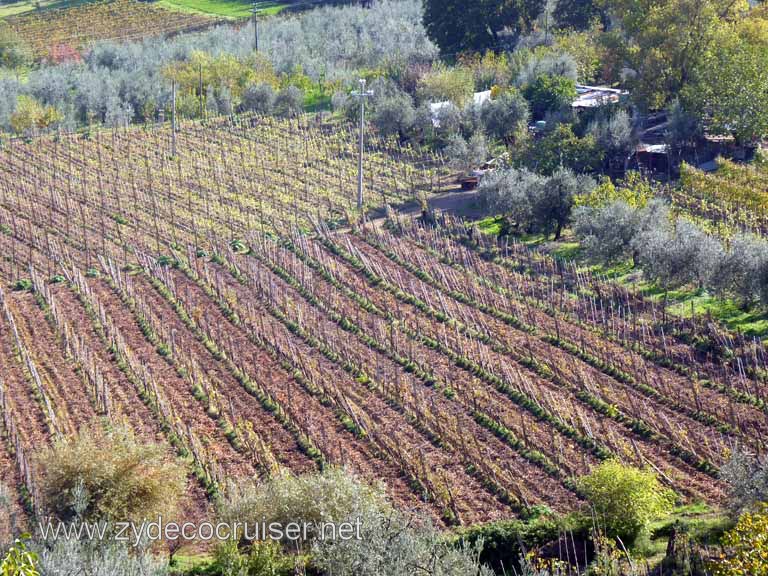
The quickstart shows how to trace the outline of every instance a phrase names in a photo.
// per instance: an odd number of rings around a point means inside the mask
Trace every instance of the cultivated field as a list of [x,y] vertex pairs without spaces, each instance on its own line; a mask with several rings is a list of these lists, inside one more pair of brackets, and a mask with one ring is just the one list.
[[764,235],[768,232],[768,167],[761,163],[745,165],[724,159],[718,159],[718,170],[713,173],[705,173],[687,165],[682,165],[680,187],[671,193],[671,200],[677,205],[696,216],[701,217],[727,229],[753,232]]
[[[691,500],[721,501],[722,486],[715,476],[736,440],[760,450],[766,445],[765,350],[746,341],[729,362],[701,353],[676,336],[707,328],[705,320],[672,323],[657,306],[514,245],[497,246],[468,236],[462,223],[448,221],[440,232],[404,221],[342,230],[355,199],[355,134],[303,120],[247,119],[184,125],[177,136],[178,155],[171,158],[169,130],[135,130],[7,145],[0,174],[0,215],[3,281],[16,283],[17,290],[3,292],[0,320],[0,405],[15,452],[0,452],[3,475],[16,476],[29,504],[35,503],[35,472],[27,457],[33,450],[100,417],[127,421],[142,437],[162,440],[186,460],[192,481],[187,504],[188,515],[204,514],[209,496],[222,489],[227,478],[270,474],[281,468],[303,473],[330,463],[342,464],[369,480],[383,480],[398,505],[420,509],[444,524],[467,524],[513,515],[540,503],[565,512],[580,505],[573,481],[597,462],[613,457],[657,470],[666,483]],[[442,174],[437,159],[373,138],[368,163],[369,207],[402,201],[439,187]]]
[[107,40],[129,41],[149,37],[204,29],[216,23],[216,19],[204,15],[178,12],[149,3],[136,0],[113,0],[101,2],[95,2],[9,17],[4,20],[32,49],[37,57],[47,57],[55,47],[66,46],[76,49],[81,49],[96,41]]

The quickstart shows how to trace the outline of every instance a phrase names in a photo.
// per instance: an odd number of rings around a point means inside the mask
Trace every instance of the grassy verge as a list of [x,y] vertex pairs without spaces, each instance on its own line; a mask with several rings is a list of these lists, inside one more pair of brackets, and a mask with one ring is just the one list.
[[685,534],[694,542],[707,546],[716,546],[725,531],[733,527],[733,521],[721,511],[713,509],[703,503],[698,503],[678,507],[668,516],[651,524],[648,536],[640,539],[636,544],[633,551],[636,555],[648,561],[651,566],[656,565],[664,558],[671,534],[675,531],[679,534]]

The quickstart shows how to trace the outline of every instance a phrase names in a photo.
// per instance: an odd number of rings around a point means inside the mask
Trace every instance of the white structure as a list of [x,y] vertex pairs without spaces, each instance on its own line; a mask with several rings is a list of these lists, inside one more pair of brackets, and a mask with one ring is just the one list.
[[[452,101],[442,101],[444,102],[430,103],[429,105],[433,126],[438,127],[440,126],[439,116],[442,111],[451,107],[457,107]],[[491,90],[486,90],[488,91],[478,92],[473,94],[472,105],[477,106],[481,106],[485,103],[491,100]]]
[[628,96],[628,92],[612,88],[581,85],[576,85],[577,95],[577,99],[572,102],[571,106],[576,110],[582,109],[595,108],[607,104],[619,102],[622,98]]

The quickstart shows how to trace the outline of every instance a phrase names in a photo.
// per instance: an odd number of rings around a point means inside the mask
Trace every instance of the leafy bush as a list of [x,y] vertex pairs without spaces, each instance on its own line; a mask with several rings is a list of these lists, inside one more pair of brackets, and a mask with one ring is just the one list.
[[760,576],[768,574],[768,504],[762,504],[756,511],[743,513],[736,526],[724,535],[722,543],[727,552],[715,566],[714,576]]
[[607,177],[602,178],[600,183],[587,194],[579,196],[576,201],[577,205],[585,205],[597,208],[601,208],[615,201],[622,201],[634,208],[644,208],[654,197],[654,190],[650,181],[637,171],[630,171],[626,173],[625,178],[616,185]]
[[619,537],[628,547],[647,528],[650,522],[670,512],[674,502],[674,493],[662,486],[654,472],[627,466],[617,461],[611,460],[602,463],[592,470],[590,474],[579,479],[578,484],[579,489],[591,506],[591,511],[598,528],[609,537]]
[[505,91],[498,97],[485,103],[481,110],[483,124],[488,134],[504,141],[510,141],[520,132],[526,129],[530,118],[530,111],[527,102],[516,89],[511,88]]
[[544,118],[547,112],[555,112],[570,106],[577,96],[575,81],[564,76],[544,74],[537,77],[523,89],[523,94],[530,104],[534,119],[540,120]]
[[551,175],[558,169],[562,167],[567,168],[577,173],[590,173],[595,171],[602,165],[603,157],[603,151],[591,135],[580,138],[574,133],[572,127],[567,124],[558,124],[554,129],[550,131],[543,137],[534,141],[523,151],[518,160],[519,164],[543,174]]
[[241,105],[241,110],[246,111],[252,111],[263,115],[267,115],[273,113],[276,95],[274,89],[269,83],[261,83],[259,84],[252,84],[247,87],[243,93]]
[[295,117],[301,114],[303,110],[304,97],[302,92],[294,86],[287,86],[278,93],[275,99],[275,109],[278,114],[285,117]]
[[768,502],[768,455],[755,456],[746,452],[738,447],[732,454],[728,462],[722,466],[720,471],[721,477],[729,484],[729,503],[732,509],[737,513],[743,510],[755,507],[762,502]]
[[474,92],[474,79],[471,71],[457,66],[452,68],[439,64],[434,67],[431,71],[420,79],[417,89],[417,94],[422,101],[434,102],[449,101],[461,109],[471,100]]
[[0,562],[0,576],[40,576],[37,566],[38,562],[38,555],[34,552],[29,550],[23,539],[17,539],[13,544]]
[[283,553],[279,543],[271,541],[255,542],[241,549],[235,541],[228,541],[216,547],[214,551],[214,562],[207,572],[224,576],[292,576],[295,572],[296,559]]
[[456,544],[450,541],[426,520],[421,519],[415,522],[397,511],[384,512],[361,516],[361,539],[341,540],[324,540],[315,546],[313,557],[315,565],[324,573],[339,576],[398,576],[423,573],[439,576],[493,576],[493,572],[480,563],[481,542],[471,544],[465,541]]
[[61,115],[55,107],[51,106],[43,106],[33,98],[29,96],[21,95],[18,100],[15,112],[11,115],[10,122],[11,128],[18,134],[23,135],[27,135],[36,130],[42,130],[51,127],[61,120]]
[[45,512],[63,521],[70,521],[77,518],[87,521],[138,521],[159,516],[170,519],[186,483],[183,468],[170,459],[162,446],[142,443],[128,428],[120,427],[104,431],[98,427],[82,430],[78,435],[60,440],[37,457],[42,480],[40,486]]
[[168,563],[161,559],[154,557],[147,548],[146,543],[141,543],[138,547],[125,543],[112,540],[84,540],[60,538],[55,541],[47,541],[34,544],[37,553],[40,576],[55,576],[81,574],[91,576],[165,576],[168,572]]
[[530,550],[538,548],[552,541],[556,541],[560,533],[560,527],[557,522],[548,516],[541,516],[530,521],[514,520],[506,520],[470,527],[459,533],[458,540],[465,540],[470,544],[482,544],[482,551],[479,558],[482,563],[487,565],[500,574],[506,570],[508,574],[519,563],[521,558]]
[[[284,525],[291,522],[319,524],[323,522],[333,522],[338,523],[352,521],[358,516],[375,514],[390,507],[381,486],[372,486],[362,483],[342,469],[330,468],[322,472],[300,476],[284,474],[273,477],[262,484],[247,483],[232,487],[218,512],[222,520],[228,522],[248,522],[254,525],[263,521],[267,523],[276,522]],[[311,531],[307,536],[311,541],[319,535]]]

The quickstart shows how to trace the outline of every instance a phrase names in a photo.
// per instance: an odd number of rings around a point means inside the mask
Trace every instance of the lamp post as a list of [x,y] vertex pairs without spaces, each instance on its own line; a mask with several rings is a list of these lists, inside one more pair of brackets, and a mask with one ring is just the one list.
[[362,213],[363,205],[363,165],[364,143],[364,130],[365,100],[373,95],[373,91],[366,91],[366,79],[359,79],[360,89],[352,92],[352,96],[360,100],[360,122],[359,145],[358,172],[358,183],[357,204],[358,208]]

